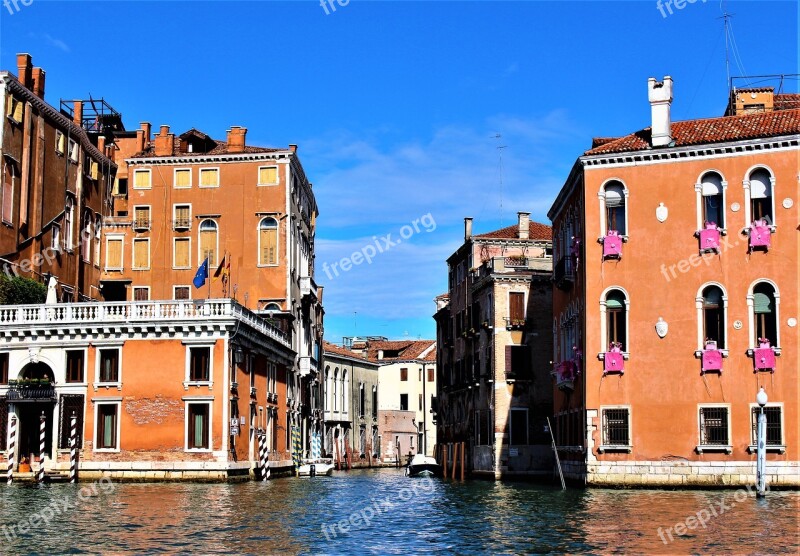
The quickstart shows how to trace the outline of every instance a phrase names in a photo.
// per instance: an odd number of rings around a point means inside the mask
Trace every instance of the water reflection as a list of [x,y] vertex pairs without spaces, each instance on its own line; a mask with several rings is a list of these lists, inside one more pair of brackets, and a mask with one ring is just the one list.
[[[79,501],[79,487],[68,485],[34,488],[18,485],[0,490],[1,553],[118,552],[340,554],[351,553],[400,554],[425,552],[471,554],[500,553],[690,553],[727,552],[798,553],[799,492],[770,492],[766,501],[748,497],[735,500],[735,491],[562,490],[524,483],[466,482],[435,481],[411,491],[412,480],[393,470],[368,470],[337,473],[331,478],[274,480],[269,482],[228,485],[188,484],[116,484],[114,492]],[[65,500],[70,504],[69,510],[23,534],[15,526],[49,504]],[[714,507],[718,515],[708,520],[705,528],[698,526],[679,535],[674,532],[675,525]],[[350,521],[351,515],[369,515],[367,508],[384,508],[371,519]],[[672,527],[672,540],[662,533]]]

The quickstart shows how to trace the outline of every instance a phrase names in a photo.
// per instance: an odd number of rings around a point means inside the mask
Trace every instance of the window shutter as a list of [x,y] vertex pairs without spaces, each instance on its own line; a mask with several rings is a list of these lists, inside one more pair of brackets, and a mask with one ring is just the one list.
[[606,207],[611,208],[625,205],[624,204],[624,193],[623,188],[619,185],[614,184],[606,187],[605,194]]
[[191,170],[176,170],[174,178],[175,180],[174,186],[180,188],[186,188],[191,187],[190,179],[191,175]]
[[754,312],[757,314],[768,314],[773,312],[773,307],[772,300],[767,294],[759,292],[754,293]]
[[108,240],[107,245],[107,268],[122,268],[122,251],[123,241],[115,239],[113,240]]
[[150,187],[150,173],[146,171],[135,171],[134,174],[134,188],[146,188]]
[[175,256],[174,267],[190,267],[190,248],[189,250],[190,242],[188,239],[177,239],[175,242]]
[[771,185],[769,176],[765,171],[761,170],[753,173],[750,180],[750,193],[751,199],[763,198],[767,198],[771,196]]
[[513,374],[513,346],[505,346],[505,374]]
[[607,309],[620,310],[624,309],[624,298],[616,292],[611,292],[607,297],[606,301],[606,305]]
[[513,320],[522,320],[525,318],[524,301],[524,293],[518,292],[509,292],[510,312],[510,318]]
[[94,181],[98,179],[99,172],[98,167],[99,169],[98,163],[92,160],[91,165],[91,169],[90,173],[91,177]]
[[708,176],[704,177],[702,184],[702,196],[714,196],[722,194],[722,185],[719,176],[713,174]]
[[134,240],[133,268],[145,268],[149,265],[148,256],[148,240]]
[[18,122],[22,122],[23,104],[22,100],[16,100],[14,106],[13,119]]
[[200,185],[205,186],[217,186],[219,182],[218,181],[218,169],[204,169],[200,171],[201,181]]
[[259,184],[270,184],[277,183],[277,167],[267,167],[265,168],[259,168]]
[[215,252],[216,246],[216,238],[217,232],[215,231],[208,230],[200,232],[201,255],[204,260],[208,256],[209,263],[209,267],[216,265],[216,256]]
[[277,230],[271,228],[269,229],[263,229],[260,231],[261,235],[261,252],[262,260],[261,264],[276,264],[277,262],[276,250]]
[[57,151],[63,154],[65,151],[65,136],[62,132],[58,132],[57,145]]
[[13,213],[13,178],[9,175],[10,165],[7,165],[3,175],[2,200],[2,220],[8,223],[12,223]]

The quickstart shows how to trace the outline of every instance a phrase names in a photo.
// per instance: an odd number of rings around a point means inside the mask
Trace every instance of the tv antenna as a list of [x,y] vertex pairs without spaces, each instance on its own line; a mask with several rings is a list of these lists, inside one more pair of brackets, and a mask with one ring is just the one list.
[[[499,207],[500,213],[500,226],[502,229],[503,223],[503,172],[502,157],[503,149],[507,148],[507,145],[498,145],[497,147],[499,159],[499,175],[500,197],[500,203]],[[489,137],[496,139],[499,144],[502,135],[498,133]]]

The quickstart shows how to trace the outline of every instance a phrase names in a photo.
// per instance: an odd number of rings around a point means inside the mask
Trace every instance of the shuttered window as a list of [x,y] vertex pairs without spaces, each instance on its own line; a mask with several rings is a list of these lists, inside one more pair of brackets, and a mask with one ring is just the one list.
[[174,286],[174,300],[190,300],[190,286]]
[[605,191],[605,202],[607,222],[607,230],[616,230],[621,235],[626,235],[625,210],[625,200],[624,189],[622,185],[615,182],[606,186]]
[[623,351],[627,350],[627,324],[625,298],[624,294],[618,290],[614,290],[609,292],[606,299],[607,321],[607,338],[609,343],[614,342],[619,342],[622,346]]
[[199,263],[208,258],[209,269],[217,265],[217,260],[216,256],[218,231],[217,224],[211,220],[204,220],[201,224],[199,230]]
[[724,304],[722,291],[716,286],[709,286],[703,290],[703,320],[705,339],[715,341],[718,349],[725,349],[724,311]]
[[134,227],[138,229],[149,229],[150,225],[150,207],[146,206],[138,206],[134,208]]
[[530,352],[529,347],[524,345],[518,346],[513,345],[505,347],[505,372],[508,377],[519,379],[526,379],[531,375]]
[[770,224],[774,224],[774,216],[772,212],[772,187],[770,175],[766,170],[760,169],[753,172],[750,177],[751,216],[753,221],[764,219]]
[[278,183],[277,168],[278,167],[272,166],[268,167],[259,167],[259,178],[258,185],[270,185]]
[[173,266],[176,268],[190,268],[191,264],[190,253],[190,244],[191,240],[188,238],[174,238],[174,257]]
[[13,201],[15,174],[15,165],[12,163],[6,163],[3,174],[2,201],[2,220],[8,224],[12,224],[13,212]]
[[71,421],[73,414],[76,419],[76,444],[78,449],[82,449],[83,439],[84,401],[84,395],[62,395],[60,398],[60,420],[59,449],[70,449]]
[[200,187],[219,187],[219,170],[215,168],[209,169],[200,169]]
[[277,221],[272,217],[262,219],[259,225],[259,265],[272,265],[278,263],[277,253],[278,237],[278,230]]
[[10,95],[8,97],[7,115],[17,122],[22,122],[23,110],[23,103],[21,100],[17,99]]
[[84,380],[84,350],[68,350],[66,353],[67,362],[66,383],[82,383]]
[[210,405],[205,403],[195,403],[188,406],[188,431],[187,445],[188,449],[209,449],[209,411]]
[[145,269],[149,268],[149,255],[150,239],[133,239],[133,256],[132,269]]
[[777,339],[777,319],[774,288],[770,284],[762,282],[758,284],[754,287],[753,299],[753,308],[755,324],[755,344],[757,346],[760,338],[766,338],[774,348],[778,346]]
[[191,169],[176,169],[174,175],[174,188],[191,188]]
[[106,245],[106,270],[122,270],[123,266],[123,238],[107,238]]
[[524,293],[520,292],[509,292],[509,315],[512,321],[524,321],[525,317],[524,297]]
[[64,134],[60,131],[56,131],[56,152],[63,155],[65,151],[66,138]]
[[117,449],[117,412],[120,405],[114,404],[97,404],[97,418],[96,449]]
[[134,170],[134,183],[133,185],[134,189],[147,189],[151,188],[151,174],[150,170]]
[[188,229],[190,226],[190,205],[174,205],[174,228],[179,229]]

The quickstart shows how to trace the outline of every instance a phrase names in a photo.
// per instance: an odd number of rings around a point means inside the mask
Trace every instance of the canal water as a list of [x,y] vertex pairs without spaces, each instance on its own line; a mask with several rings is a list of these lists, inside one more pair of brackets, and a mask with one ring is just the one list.
[[336,472],[332,477],[276,479],[265,483],[221,484],[139,484],[102,482],[98,484],[0,487],[0,553],[162,552],[166,553],[345,554],[630,553],[799,553],[798,524],[800,496],[798,492],[769,492],[766,499],[757,499],[744,491],[686,491],[571,489],[564,492],[552,487],[517,482],[449,481],[404,478],[401,471],[387,469]]

